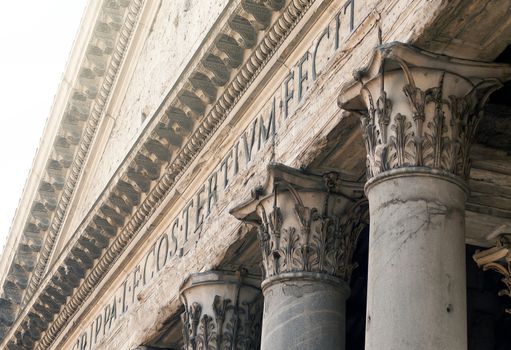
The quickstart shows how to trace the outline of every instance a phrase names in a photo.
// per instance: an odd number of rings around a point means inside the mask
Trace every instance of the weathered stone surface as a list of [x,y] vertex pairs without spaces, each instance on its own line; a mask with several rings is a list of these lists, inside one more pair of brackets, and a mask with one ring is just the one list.
[[[96,183],[79,202],[70,229],[75,229],[89,209],[125,156],[124,150],[131,148],[134,142],[139,135],[146,123],[139,122],[141,113],[145,112],[150,119],[171,85],[175,84],[186,62],[190,59],[207,32],[206,28],[210,27],[225,7],[226,0],[214,2],[181,0],[173,3],[162,2],[149,34],[145,39],[132,75],[129,79],[130,88],[123,97],[123,101],[113,117],[115,121],[114,125],[109,128],[109,138],[98,156],[94,169],[94,173],[88,178]],[[180,50],[174,49],[180,46]]]
[[422,176],[412,172],[391,177],[387,180],[372,184],[367,193],[370,205],[370,228],[366,339],[367,349],[408,349],[412,348],[431,349],[466,349],[466,298],[464,224],[464,206],[466,195],[462,188],[448,179],[427,174]]
[[420,47],[450,56],[481,61],[493,61],[501,51],[505,49],[510,43],[511,25],[510,15],[511,11],[509,4],[506,0],[483,0],[481,1],[448,1],[443,11],[436,16],[430,26],[416,43]]
[[345,282],[320,276],[295,273],[288,273],[266,284],[264,288],[265,303],[264,308],[261,349],[345,349],[345,302],[349,295],[349,288]]
[[430,54],[398,43],[393,43],[376,48],[374,57],[368,67],[355,73],[355,83],[343,89],[338,102],[341,107],[361,114],[362,129],[367,153],[367,178],[366,190],[370,208],[370,227],[366,340],[366,349],[467,349],[466,327],[465,232],[465,201],[468,188],[464,181],[470,174],[470,151],[483,110],[490,94],[511,77],[511,66],[477,63]]
[[410,167],[422,167],[444,171],[468,179],[470,172],[470,148],[475,139],[476,130],[482,117],[483,109],[491,93],[503,86],[502,82],[511,79],[511,66],[503,64],[482,64],[435,55],[398,43],[393,43],[376,48],[370,65],[354,73],[355,82],[343,89],[339,99],[339,106],[343,109],[361,113],[362,128],[367,152],[367,178],[372,178],[388,170]]
[[[259,238],[262,250],[265,279],[285,273],[296,271],[325,274],[348,281],[352,271],[351,259],[358,235],[364,226],[364,206],[352,205],[362,198],[362,184],[343,181],[338,173],[330,173],[320,176],[310,174],[277,164],[270,164],[268,168],[268,175],[265,185],[253,190],[253,199],[233,209],[231,213],[239,219],[257,226],[259,231]],[[357,213],[351,213],[354,206]]]

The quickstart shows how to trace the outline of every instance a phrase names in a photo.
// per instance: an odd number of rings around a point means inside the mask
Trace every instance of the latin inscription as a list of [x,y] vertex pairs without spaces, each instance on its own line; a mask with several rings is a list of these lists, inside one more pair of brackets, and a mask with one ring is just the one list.
[[320,75],[322,70],[339,49],[339,44],[343,33],[350,33],[354,28],[354,0],[348,0],[340,12],[335,15],[333,19],[291,69],[278,90],[261,112],[238,138],[234,144],[207,179],[191,197],[168,227],[151,246],[142,259],[123,281],[110,301],[106,302],[94,319],[74,343],[72,350],[92,350],[101,338],[105,336],[119,318],[138,302],[137,295],[142,288],[153,280],[164,267],[173,259],[177,259],[185,254],[190,245],[188,241],[200,239],[203,223],[207,220],[219,198],[228,190],[230,184],[240,171],[248,167],[259,151],[274,140],[279,122],[291,116],[293,112],[306,95],[310,87]]

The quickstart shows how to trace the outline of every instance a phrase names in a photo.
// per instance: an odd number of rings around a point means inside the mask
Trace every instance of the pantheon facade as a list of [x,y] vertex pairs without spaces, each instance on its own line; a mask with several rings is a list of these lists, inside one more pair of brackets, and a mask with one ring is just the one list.
[[0,349],[98,350],[102,349],[269,350],[307,349],[330,350],[511,350],[511,22],[511,2],[501,0],[89,0],[85,13],[21,200],[0,263]]

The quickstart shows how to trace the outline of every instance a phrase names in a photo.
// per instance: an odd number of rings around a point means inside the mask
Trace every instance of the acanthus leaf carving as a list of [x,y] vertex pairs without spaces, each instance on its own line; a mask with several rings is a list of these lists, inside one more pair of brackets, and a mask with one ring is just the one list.
[[[508,232],[500,232],[493,247],[480,251],[479,250],[473,255],[473,259],[480,268],[484,271],[492,270],[502,276],[501,281],[506,287],[498,291],[498,296],[504,296],[511,297],[511,250],[509,226],[503,225],[496,230],[497,232],[503,230]],[[506,313],[511,314],[511,308],[505,308]]]
[[[367,179],[372,178],[389,170],[410,167],[420,167],[443,171],[467,179],[470,171],[470,150],[484,106],[490,94],[503,85],[498,77],[507,78],[509,66],[459,60],[453,61],[443,56],[431,54],[401,43],[392,43],[378,47],[369,66],[355,73],[355,81],[343,88],[339,97],[339,104],[343,109],[357,113],[361,116],[361,125],[367,153]],[[375,105],[373,96],[379,96]],[[439,67],[439,60],[445,63]]]
[[[280,207],[274,205],[271,212],[267,213],[262,204],[257,205],[257,214],[260,218],[259,233],[263,256],[263,269],[267,277],[275,276],[283,273],[294,272],[311,272],[322,273],[348,280],[354,267],[351,262],[353,254],[359,235],[367,224],[367,206],[364,201],[358,203],[341,215],[327,213],[328,193],[326,197],[324,210],[304,205],[299,192],[288,185],[289,191],[293,192],[292,198],[296,201],[293,211],[284,214]],[[278,217],[279,226],[270,225],[270,217]],[[283,225],[284,220],[295,224]],[[280,227],[274,231],[273,227]]]
[[189,344],[191,346],[186,349],[196,349],[197,339],[197,332],[201,314],[202,310],[201,305],[194,301],[189,307],[182,316],[183,326],[183,337],[185,344]]
[[415,163],[419,166],[423,166],[423,142],[424,144],[423,126],[425,119],[426,92],[412,84],[406,84],[403,89],[404,94],[407,97],[412,108],[413,115],[413,119],[415,124],[415,131],[412,141],[415,147]]
[[378,122],[381,132],[381,136],[382,144],[386,144],[388,139],[387,130],[388,125],[389,125],[391,120],[392,102],[391,100],[387,98],[387,95],[385,91],[381,91],[381,94],[377,101],[377,108],[374,110],[375,114],[375,118]]
[[482,106],[477,103],[476,86],[460,98],[451,94],[448,99],[444,98],[444,78],[447,72],[442,72],[440,82],[437,86],[423,90],[411,84],[406,84],[402,91],[409,108],[407,114],[396,112],[392,118],[392,103],[387,97],[386,93],[382,91],[376,108],[373,104],[373,100],[370,90],[366,88],[362,90],[368,105],[368,112],[361,112],[361,125],[367,153],[367,177],[371,178],[388,170],[405,167],[426,167],[443,170],[467,179],[470,169],[470,159],[469,155],[470,147],[474,139],[478,124],[482,116]]
[[262,313],[262,299],[258,296],[253,300],[247,301],[243,301],[238,305],[234,304],[230,299],[215,295],[212,305],[213,315],[209,315],[203,312],[203,308],[198,302],[194,302],[182,313],[184,350],[230,350],[234,348],[240,350],[254,350],[259,349],[260,333]]
[[412,143],[412,135],[410,134],[411,124],[404,115],[399,113],[394,116],[394,123],[391,128],[393,134],[390,138],[389,156],[386,160],[389,165],[384,168],[387,170],[397,166],[400,167],[405,166],[412,163],[409,145]]

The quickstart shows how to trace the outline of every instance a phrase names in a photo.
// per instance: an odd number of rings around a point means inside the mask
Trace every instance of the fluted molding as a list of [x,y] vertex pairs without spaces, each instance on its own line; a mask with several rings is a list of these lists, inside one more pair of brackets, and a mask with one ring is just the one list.
[[367,67],[355,72],[354,81],[343,88],[338,101],[342,109],[360,114],[363,135],[367,153],[367,178],[370,179],[393,169],[418,167],[436,170],[467,179],[470,171],[470,149],[487,100],[491,93],[502,86],[502,82],[511,78],[511,69],[509,65],[484,63],[457,59],[426,52],[402,43],[392,43],[376,47],[371,61]]
[[352,257],[360,233],[367,226],[368,220],[367,202],[363,197],[363,184],[342,181],[338,173],[329,173],[322,176],[305,173],[282,165],[273,164],[268,167],[268,177],[265,185],[254,190],[253,199],[231,210],[231,214],[241,220],[257,227],[263,259],[263,268],[266,279],[288,273],[319,273],[349,281],[353,268]]
[[228,350],[232,349],[247,350],[258,350],[260,346],[260,337],[263,301],[257,278],[245,276],[235,273],[216,271],[212,271],[192,275],[182,286],[180,292],[185,309],[182,315],[184,350]]
[[22,311],[3,343],[10,349],[25,347],[45,349],[51,346],[61,331],[109,270],[112,265],[170,192],[189,165],[297,23],[314,2],[314,0],[267,1],[263,2],[244,0],[240,3],[232,3],[234,10],[224,11],[230,16],[224,27],[217,29],[219,33],[209,48],[199,49],[200,54],[183,74],[183,78],[162,102],[162,107],[158,111],[112,178],[116,180],[109,183],[69,242],[69,249],[43,277],[39,287]]

